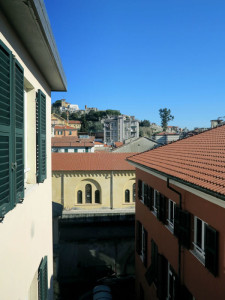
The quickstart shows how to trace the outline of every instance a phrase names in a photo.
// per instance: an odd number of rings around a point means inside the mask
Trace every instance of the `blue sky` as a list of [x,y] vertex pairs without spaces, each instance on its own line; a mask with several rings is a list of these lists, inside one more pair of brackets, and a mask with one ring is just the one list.
[[52,101],[64,98],[70,103],[78,104],[81,110],[85,104],[89,107],[96,107],[101,110],[110,109],[117,109],[128,115],[134,115],[141,120],[145,119],[160,124],[159,109],[165,107],[170,108],[175,119],[168,124],[191,129],[195,127],[210,127],[210,120],[225,115],[225,0],[73,0],[44,0],[67,79],[68,89],[67,93],[56,92],[52,93]]

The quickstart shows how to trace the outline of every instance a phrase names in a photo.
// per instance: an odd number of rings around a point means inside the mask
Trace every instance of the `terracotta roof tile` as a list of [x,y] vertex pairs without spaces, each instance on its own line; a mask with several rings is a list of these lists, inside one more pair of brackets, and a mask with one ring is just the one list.
[[69,120],[69,124],[81,124],[81,122],[79,121],[73,120]]
[[129,157],[130,161],[150,168],[155,170],[177,178],[187,182],[193,184],[220,194],[225,195],[225,125],[202,132],[198,134],[149,151]]
[[78,130],[73,127],[64,125],[57,125],[53,128],[58,130],[63,129]]
[[105,153],[52,153],[52,170],[55,171],[100,171],[121,170],[135,170],[135,168],[126,161],[126,158],[134,153]]

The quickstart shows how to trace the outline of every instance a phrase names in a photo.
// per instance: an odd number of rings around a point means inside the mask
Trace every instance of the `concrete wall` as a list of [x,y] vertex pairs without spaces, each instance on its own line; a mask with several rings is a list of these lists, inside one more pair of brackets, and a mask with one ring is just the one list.
[[[30,170],[26,173],[26,185],[25,198],[22,204],[18,204],[15,208],[6,214],[4,220],[0,225],[1,246],[0,249],[0,281],[1,285],[0,290],[0,299],[19,299],[26,299],[33,300],[37,299],[37,271],[44,255],[48,257],[48,279],[49,291],[48,299],[52,299],[52,294],[51,283],[53,270],[52,261],[52,237],[51,178],[51,112],[51,91],[45,80],[13,31],[2,13],[0,11],[0,38],[3,42],[13,53],[24,69],[25,86],[27,101],[26,115],[27,127],[27,137],[26,144],[27,150],[26,154],[27,166]],[[36,92],[40,89],[46,94],[47,109],[46,113],[47,117],[47,149],[47,178],[43,184],[36,184],[36,135],[35,104]]]
[[[133,185],[135,182],[135,172],[129,171],[112,171],[114,172],[106,171],[92,171],[88,172],[80,171],[74,172],[53,172],[52,183],[53,194],[52,197],[52,201],[58,203],[62,204],[65,209],[71,209],[76,208],[89,209],[106,207],[107,208],[125,208],[134,207],[133,194]],[[86,184],[91,184],[92,188],[92,204],[85,203],[85,188]],[[83,199],[83,204],[78,204],[77,197],[77,193],[80,189],[82,191]],[[94,202],[95,196],[95,190],[100,190],[100,204]],[[125,191],[127,188],[130,192],[130,202],[125,204]]]

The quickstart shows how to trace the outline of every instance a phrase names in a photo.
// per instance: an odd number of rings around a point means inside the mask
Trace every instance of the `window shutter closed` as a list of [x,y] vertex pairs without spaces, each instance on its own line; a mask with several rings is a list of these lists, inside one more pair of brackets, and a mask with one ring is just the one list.
[[157,295],[160,300],[165,300],[167,295],[167,286],[168,268],[168,262],[166,258],[163,255],[159,254],[158,255],[158,259],[157,278]]
[[146,184],[144,184],[144,203],[147,207],[148,203],[148,198],[147,200],[148,192],[148,185]]
[[12,205],[12,174],[11,170],[12,158],[12,147],[11,130],[12,126],[11,122],[12,120],[11,116],[12,110],[11,106],[12,100],[11,86],[12,84],[12,54],[6,46],[0,41],[0,103],[0,216],[1,218],[11,209]]
[[138,197],[141,201],[142,197],[142,181],[140,180],[138,180]]
[[148,250],[147,252],[148,246],[147,248],[148,242],[148,233],[144,228],[143,243],[143,262],[145,267],[147,267],[148,259],[147,261],[148,254],[147,256]]
[[146,273],[145,272],[145,277],[150,287],[155,280],[156,282],[157,268],[158,252],[158,248],[154,240],[151,240],[151,264]]
[[179,228],[179,237],[181,244],[182,245],[186,248],[189,249],[190,247],[190,216],[191,216],[189,212],[182,210],[180,210],[179,223],[180,223]]
[[15,154],[14,152],[15,158],[15,178],[16,196],[15,201],[18,202],[24,198],[24,78],[23,69],[18,62],[14,60],[14,101],[15,123]]
[[162,195],[160,193],[159,198],[159,209],[157,210],[158,214],[158,219],[165,224],[166,223],[167,215],[167,205],[168,199]]
[[38,274],[38,300],[47,300],[48,296],[48,280],[47,263],[47,256],[45,256],[41,263],[39,267]]
[[136,223],[136,250],[139,255],[141,254],[142,242],[142,226],[140,222],[138,220]]
[[180,214],[180,210],[179,206],[175,204],[174,215],[174,234],[178,239],[179,235],[179,222]]
[[38,90],[37,99],[37,112],[36,121],[37,141],[37,182],[39,183],[43,183],[46,178],[46,97],[43,93],[42,91]]
[[215,276],[219,275],[218,274],[218,232],[213,228],[208,225],[205,225],[205,267]]

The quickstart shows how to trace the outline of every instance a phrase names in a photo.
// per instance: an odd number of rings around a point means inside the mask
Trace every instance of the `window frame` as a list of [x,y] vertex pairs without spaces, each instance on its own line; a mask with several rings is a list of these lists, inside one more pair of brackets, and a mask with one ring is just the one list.
[[[89,183],[85,185],[85,204],[92,204],[92,185]],[[88,192],[88,188],[90,188],[90,189]],[[88,197],[90,199],[88,200]],[[90,201],[91,202],[87,202],[89,201]]]
[[[203,221],[203,220],[196,216],[194,216],[194,237],[193,246],[194,246],[193,250],[197,257],[204,263],[205,263],[205,227],[207,224],[207,223]],[[198,228],[197,224],[198,220],[201,221],[201,246],[198,245],[198,240],[197,242],[198,236]]]
[[125,201],[123,202],[127,203],[130,203],[130,191],[131,190],[127,189],[125,191]]
[[160,194],[158,190],[154,189],[154,194],[152,204],[152,210],[153,214],[157,216],[158,209],[158,205],[159,197]]
[[[173,232],[174,230],[174,221],[175,211],[175,207],[176,203],[173,200],[169,199],[168,200],[168,217],[167,221],[168,223],[167,225],[169,229]],[[172,217],[171,214],[171,203],[172,205]]]

